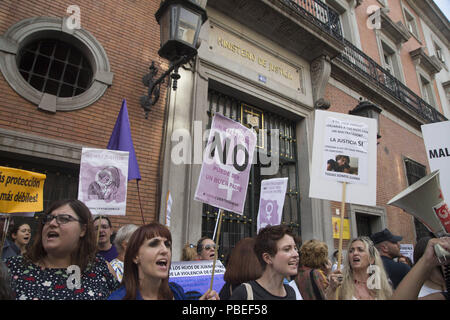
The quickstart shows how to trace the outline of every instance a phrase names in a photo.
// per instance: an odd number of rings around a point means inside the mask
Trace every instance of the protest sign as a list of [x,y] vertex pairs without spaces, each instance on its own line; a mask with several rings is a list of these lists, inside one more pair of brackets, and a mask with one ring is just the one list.
[[[197,291],[203,295],[210,287],[210,283],[212,272],[213,261],[207,260],[202,261],[188,261],[172,262],[169,274],[169,282],[174,282],[182,286],[185,292],[192,291]],[[223,278],[225,271],[223,264],[218,260],[215,266],[213,290],[219,293],[225,282]]]
[[81,159],[78,199],[84,202],[94,215],[126,215],[127,180],[128,170],[128,159],[129,153],[124,151],[118,151],[102,149],[83,148]]
[[248,181],[256,143],[256,134],[241,124],[216,113],[213,119],[209,137],[203,159],[202,167],[196,190],[194,199],[208,204],[215,207],[234,212],[242,215],[247,192]]
[[421,126],[428,159],[431,171],[439,170],[439,178],[443,199],[448,203],[450,203],[450,120],[441,122],[423,125]]
[[276,178],[274,179],[266,179],[261,182],[261,187],[259,207],[257,222],[257,232],[258,234],[260,229],[268,225],[279,225],[281,222],[283,209],[287,186],[288,178]]
[[[339,239],[340,237],[340,230],[341,218],[339,217],[332,217],[333,237],[335,239]],[[343,239],[347,239],[347,240],[351,238],[350,230],[350,226],[349,219],[344,219],[343,226]]]
[[315,110],[315,123],[312,162],[310,184],[310,197],[336,201],[342,201],[342,182],[347,183],[347,194],[345,202],[372,206],[376,204],[376,162],[377,158],[376,151],[376,138],[377,124],[375,119],[319,110]]
[[400,254],[409,258],[410,258],[411,262],[414,263],[414,246],[411,244],[400,244]]
[[43,191],[46,175],[44,174],[6,167],[0,166],[0,213],[7,213],[38,212],[43,210]]
[[168,227],[170,227],[171,213],[171,209],[173,201],[172,198],[170,191],[169,190],[167,194],[166,205],[166,214],[165,225]]

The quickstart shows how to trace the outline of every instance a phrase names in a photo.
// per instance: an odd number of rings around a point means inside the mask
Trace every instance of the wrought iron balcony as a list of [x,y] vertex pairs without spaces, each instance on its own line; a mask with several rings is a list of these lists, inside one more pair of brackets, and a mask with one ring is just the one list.
[[411,110],[428,122],[436,122],[448,120],[443,115],[408,88],[395,77],[347,40],[343,38],[341,26],[339,19],[339,14],[319,0],[278,0],[285,4],[302,15],[310,18],[313,22],[335,38],[343,42],[345,47],[343,52],[337,56],[337,58],[357,71],[377,85],[399,100]]
[[333,10],[325,4],[319,0],[279,0],[293,9],[300,12],[302,14],[310,17],[314,23],[322,28],[337,39],[343,39],[342,32],[340,23],[339,14]]
[[388,71],[383,68],[347,40],[343,39],[345,46],[345,51],[337,57],[339,59],[364,76],[399,100],[411,110],[428,122],[436,122],[448,120],[443,115],[408,88]]

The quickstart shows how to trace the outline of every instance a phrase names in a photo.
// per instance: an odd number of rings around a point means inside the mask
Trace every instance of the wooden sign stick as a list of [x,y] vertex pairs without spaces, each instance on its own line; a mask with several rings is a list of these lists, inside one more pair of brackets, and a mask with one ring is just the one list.
[[97,247],[98,246],[99,238],[100,229],[101,229],[102,216],[101,214],[99,218],[98,221],[99,219],[99,224],[97,232],[96,243]]
[[223,209],[219,209],[219,218],[218,216],[219,222],[217,232],[216,242],[215,247],[215,252],[212,270],[212,273],[210,285],[210,290],[212,290],[213,286],[214,275],[215,271],[215,267],[218,255],[218,250],[220,235],[221,226],[223,214]]
[[7,234],[9,227],[11,217],[12,216],[8,214],[3,217],[5,217],[5,221],[4,221],[2,238],[0,239],[1,243],[0,244],[0,259],[3,252],[3,247],[6,240]]
[[[346,190],[346,186],[347,182],[343,182],[342,189],[341,213],[340,220],[340,229],[339,240],[338,259],[337,270],[341,269],[342,258],[341,260],[342,253],[343,235],[343,228],[345,212],[345,208]],[[339,294],[339,288],[340,290],[339,286],[336,291],[336,300],[338,300]]]

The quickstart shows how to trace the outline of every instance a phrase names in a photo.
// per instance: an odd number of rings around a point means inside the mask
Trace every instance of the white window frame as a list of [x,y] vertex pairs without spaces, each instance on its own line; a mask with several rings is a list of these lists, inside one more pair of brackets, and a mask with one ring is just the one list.
[[359,36],[358,26],[355,13],[354,5],[357,5],[354,3],[349,3],[348,1],[340,0],[326,0],[326,4],[339,13],[339,17],[342,28],[343,37],[361,50],[360,34]]
[[401,45],[396,45],[386,36],[378,30],[375,30],[380,59],[381,64],[385,69],[387,65],[385,64],[384,54],[386,51],[385,46],[390,51],[389,55],[392,59],[392,65],[390,65],[393,70],[392,70],[391,74],[401,82],[405,83],[404,73],[399,53]]
[[436,109],[438,109],[436,96],[434,90],[433,82],[433,78],[428,75],[421,67],[417,66],[417,75],[421,93],[423,100]]
[[445,54],[441,46],[433,39],[431,39],[432,41],[435,53],[436,56],[441,63],[446,67],[446,63]]
[[418,25],[417,20],[414,14],[405,6],[404,6],[402,2],[402,11],[405,23],[406,28],[421,44],[419,33],[419,29]]

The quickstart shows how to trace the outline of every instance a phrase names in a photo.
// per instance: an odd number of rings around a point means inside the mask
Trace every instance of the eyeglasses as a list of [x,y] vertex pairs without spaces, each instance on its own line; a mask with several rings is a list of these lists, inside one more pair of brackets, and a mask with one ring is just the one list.
[[207,250],[214,249],[215,249],[216,245],[215,247],[215,244],[209,245],[210,244],[203,246],[203,249]]
[[43,217],[42,222],[44,225],[51,222],[54,219],[56,219],[57,224],[61,225],[62,224],[66,224],[72,221],[80,221],[80,220],[75,218],[72,216],[67,214],[55,215],[48,214]]

